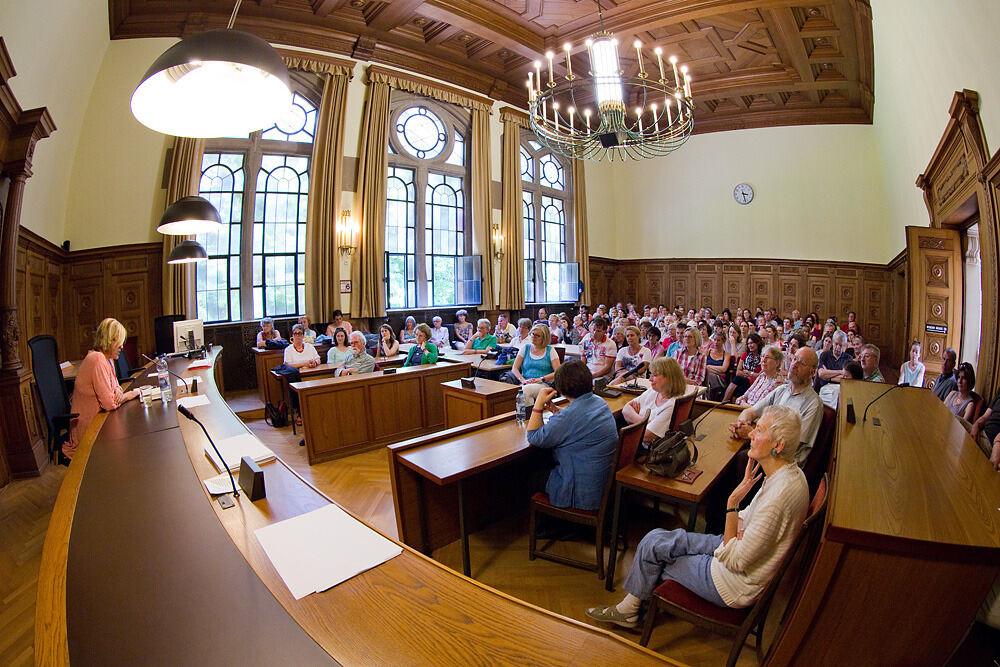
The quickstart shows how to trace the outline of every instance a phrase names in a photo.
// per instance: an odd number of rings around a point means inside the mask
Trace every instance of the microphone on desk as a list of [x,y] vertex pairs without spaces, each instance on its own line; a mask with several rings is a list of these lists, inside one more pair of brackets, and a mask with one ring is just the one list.
[[[185,379],[173,372],[168,367],[167,372],[179,380],[184,384],[187,393],[192,393]],[[150,357],[144,353],[140,354],[147,360],[155,364],[156,359]]]
[[[893,390],[902,387],[910,387],[908,381],[897,385],[894,385],[880,394],[880,395],[867,404],[863,416],[863,423],[866,421],[868,409],[876,402],[884,396]],[[873,422],[876,426],[880,425],[876,418],[873,418]]]
[[696,431],[699,424],[714,410],[719,407],[732,403],[734,399],[727,399],[709,408],[706,412],[701,415],[696,423],[692,423],[691,419],[687,420],[678,427],[682,432],[686,430],[684,426],[688,425],[691,430],[691,435],[696,441],[705,438],[704,434],[699,437],[695,437]]
[[[230,479],[232,485],[234,498],[238,498],[239,494],[232,473],[205,427],[193,414],[190,410],[182,405],[178,405],[178,412],[189,420],[193,421],[199,425],[207,438],[226,471]],[[232,505],[223,501],[223,497],[219,497],[219,501],[224,509]]]
[[[642,368],[643,364],[641,364],[634,368],[623,375],[621,379],[623,382],[631,377],[632,378],[637,378]],[[639,388],[636,380],[630,388]]]

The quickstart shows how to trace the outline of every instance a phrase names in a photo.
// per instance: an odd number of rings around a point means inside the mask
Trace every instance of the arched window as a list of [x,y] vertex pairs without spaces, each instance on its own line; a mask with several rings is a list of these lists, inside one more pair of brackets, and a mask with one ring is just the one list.
[[390,119],[386,220],[386,302],[389,309],[458,305],[468,305],[469,296],[462,287],[464,278],[478,258],[471,257],[472,235],[467,216],[469,112],[453,105],[438,103],[426,98],[394,91]]
[[243,138],[208,140],[203,158],[199,194],[215,204],[224,222],[220,232],[198,235],[196,239],[205,246],[210,260],[197,264],[195,287],[198,317],[208,322],[233,321],[299,314],[304,307],[305,254],[310,161],[317,120],[317,105],[306,96],[305,86],[298,86],[287,115],[268,128]]
[[522,206],[525,277],[525,300],[529,303],[547,303],[577,300],[577,279],[573,277],[577,266],[572,260],[573,250],[571,168],[567,160],[543,147],[529,131],[522,132],[520,156],[523,197]]

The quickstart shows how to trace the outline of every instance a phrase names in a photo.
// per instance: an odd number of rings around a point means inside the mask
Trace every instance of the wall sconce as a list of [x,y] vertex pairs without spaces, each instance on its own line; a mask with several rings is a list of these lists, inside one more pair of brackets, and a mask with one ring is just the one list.
[[353,255],[357,247],[357,228],[356,223],[351,220],[351,210],[342,210],[340,224],[338,228],[338,245],[341,255]]
[[492,237],[494,248],[494,255],[497,260],[501,260],[504,254],[503,247],[504,238],[500,230],[500,226],[497,222],[492,225],[493,230],[492,233]]

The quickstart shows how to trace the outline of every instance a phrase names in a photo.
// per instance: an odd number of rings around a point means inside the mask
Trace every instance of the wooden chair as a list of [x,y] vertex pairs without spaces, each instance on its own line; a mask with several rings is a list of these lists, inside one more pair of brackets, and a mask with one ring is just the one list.
[[806,476],[811,493],[815,491],[824,474],[828,472],[832,447],[835,436],[837,412],[824,404],[821,422],[814,444],[803,467],[803,471]]
[[[552,505],[547,494],[541,491],[533,495],[530,502],[529,525],[529,560],[533,560],[537,557],[597,572],[600,579],[604,579],[604,525],[608,507],[611,502],[616,472],[631,464],[644,435],[648,418],[620,429],[613,468],[603,491],[601,502],[598,510],[581,510],[570,507],[566,508],[557,508]],[[536,522],[538,513],[542,513],[564,521],[595,527],[596,535],[596,562],[582,561],[557,554],[550,553],[537,548]],[[616,542],[612,541],[611,548],[617,548]]]
[[816,528],[822,526],[822,516],[825,512],[829,479],[828,475],[824,475],[811,501],[801,530],[759,598],[751,607],[741,609],[718,606],[705,600],[677,582],[668,579],[654,590],[640,642],[641,646],[647,646],[660,609],[668,611],[675,616],[718,633],[734,637],[734,641],[727,663],[727,667],[735,665],[747,637],[753,631],[759,649],[768,612],[775,593],[786,570],[801,547],[813,541],[808,538]]
[[695,392],[675,399],[674,409],[669,428],[670,431],[677,431],[680,425],[689,418],[697,395]]

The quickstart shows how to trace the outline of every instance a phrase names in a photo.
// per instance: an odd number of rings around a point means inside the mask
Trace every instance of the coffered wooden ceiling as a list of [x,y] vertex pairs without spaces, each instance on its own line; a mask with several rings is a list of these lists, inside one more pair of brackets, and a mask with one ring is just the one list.
[[[631,43],[638,38],[648,49],[661,45],[666,56],[674,54],[691,69],[696,110],[695,132],[806,124],[871,123],[874,82],[871,0],[661,0],[603,0],[605,27],[619,38],[623,70],[630,75],[639,70]],[[596,3],[591,0],[244,0],[234,27],[257,34],[272,43],[311,48],[398,67],[447,81],[523,108],[526,104],[525,83],[530,65],[549,48],[557,52],[557,72],[562,69],[561,45],[573,44],[573,70],[578,73],[589,69],[584,40],[599,29]],[[233,7],[233,0],[109,0],[111,38],[171,36],[182,37],[225,26]]]

